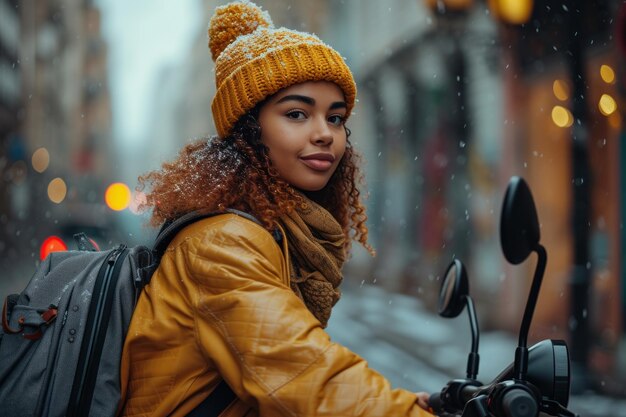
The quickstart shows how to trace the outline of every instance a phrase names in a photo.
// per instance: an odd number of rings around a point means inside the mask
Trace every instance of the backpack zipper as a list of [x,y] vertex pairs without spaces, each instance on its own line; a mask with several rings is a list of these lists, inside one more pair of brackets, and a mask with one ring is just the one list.
[[87,318],[87,326],[78,359],[78,363],[68,405],[67,416],[79,416],[88,415],[93,395],[98,369],[111,311],[114,294],[121,267],[128,251],[125,245],[121,245],[109,254],[99,271],[94,288],[93,297],[91,301]]

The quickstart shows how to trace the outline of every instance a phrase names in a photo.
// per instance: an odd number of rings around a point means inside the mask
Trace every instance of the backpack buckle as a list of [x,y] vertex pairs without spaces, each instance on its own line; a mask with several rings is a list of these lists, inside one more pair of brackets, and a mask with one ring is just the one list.
[[[52,304],[44,311],[38,310],[39,318],[35,318],[30,315],[20,317],[17,321],[18,325],[17,329],[10,326],[9,321],[9,316],[17,303],[18,295],[14,294],[6,297],[2,309],[2,328],[6,334],[19,334],[21,333],[24,338],[30,340],[36,340],[42,337],[43,333],[41,327],[50,325],[56,318],[58,314],[58,307]],[[36,331],[29,333],[24,332],[24,327],[36,327]]]

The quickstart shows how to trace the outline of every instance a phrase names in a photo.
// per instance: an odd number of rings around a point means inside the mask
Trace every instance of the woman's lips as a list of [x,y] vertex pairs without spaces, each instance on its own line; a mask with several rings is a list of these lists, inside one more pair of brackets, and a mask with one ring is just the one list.
[[301,159],[302,162],[309,167],[314,170],[319,171],[326,171],[331,168],[332,164],[332,162],[328,160],[316,159]]
[[315,153],[302,156],[300,158],[303,163],[312,169],[318,171],[326,171],[331,168],[335,158],[331,153],[322,152],[320,153]]

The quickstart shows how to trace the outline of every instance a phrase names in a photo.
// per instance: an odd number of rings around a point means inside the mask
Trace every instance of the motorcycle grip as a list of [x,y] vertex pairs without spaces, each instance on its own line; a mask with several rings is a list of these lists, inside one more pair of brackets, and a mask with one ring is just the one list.
[[538,413],[538,405],[534,397],[527,390],[513,389],[505,393],[502,402],[502,410],[507,417],[525,417],[536,416]]
[[443,401],[441,397],[441,393],[439,392],[437,393],[433,393],[430,397],[428,402],[429,406],[429,411],[433,414],[437,415],[440,414],[445,411],[443,407]]

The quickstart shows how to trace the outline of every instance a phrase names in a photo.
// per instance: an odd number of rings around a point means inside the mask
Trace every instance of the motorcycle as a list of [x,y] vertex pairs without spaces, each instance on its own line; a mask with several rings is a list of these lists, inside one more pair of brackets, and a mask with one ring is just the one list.
[[479,330],[473,301],[470,295],[467,274],[462,262],[456,258],[449,266],[443,280],[438,301],[439,315],[446,318],[456,318],[467,307],[471,330],[472,343],[467,363],[466,378],[450,380],[440,392],[432,394],[429,401],[432,413],[441,416],[484,417],[536,417],[541,413],[559,417],[579,417],[567,408],[570,386],[570,364],[568,347],[564,340],[545,339],[528,348],[527,343],[528,334],[540,289],[547,260],[546,250],[540,243],[540,234],[538,218],[532,194],[526,182],[520,177],[512,177],[506,190],[500,222],[500,237],[503,253],[509,263],[516,265],[526,260],[533,251],[537,254],[537,263],[520,328],[518,345],[515,351],[514,362],[503,370],[493,381],[486,385],[477,380],[479,364]]

